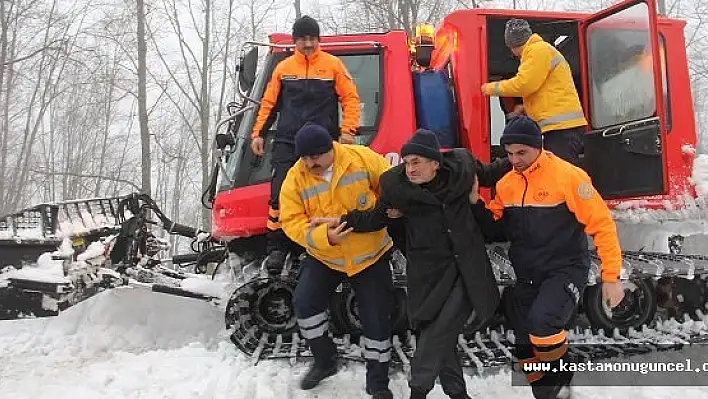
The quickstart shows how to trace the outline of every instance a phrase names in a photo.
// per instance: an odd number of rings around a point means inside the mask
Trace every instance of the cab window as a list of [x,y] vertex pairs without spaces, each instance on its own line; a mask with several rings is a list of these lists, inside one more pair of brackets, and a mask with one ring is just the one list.
[[[360,100],[360,123],[359,134],[357,143],[367,145],[373,140],[379,117],[382,85],[381,80],[381,54],[377,54],[356,52],[347,54],[335,54],[343,61],[356,85]],[[278,119],[276,119],[266,134],[266,154],[262,157],[255,159],[251,163],[250,173],[239,175],[248,179],[237,179],[235,187],[257,184],[270,181],[272,172],[270,163],[273,138],[277,129]],[[341,123],[342,114],[340,105],[339,119]]]
[[[593,128],[597,129],[652,117],[656,115],[656,100],[654,80],[653,59],[650,36],[648,13],[644,4],[638,4],[591,25],[588,32],[588,67],[590,87],[590,121]],[[668,110],[668,92],[664,41],[660,39],[660,55],[661,59],[664,101]]]

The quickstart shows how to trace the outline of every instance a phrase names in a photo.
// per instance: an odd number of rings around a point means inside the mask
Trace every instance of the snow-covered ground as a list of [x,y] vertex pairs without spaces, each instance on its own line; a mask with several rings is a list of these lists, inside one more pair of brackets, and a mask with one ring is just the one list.
[[[368,398],[363,390],[365,374],[363,364],[345,363],[340,373],[310,391],[300,391],[298,382],[308,366],[304,360],[291,367],[287,361],[262,361],[255,366],[229,342],[224,329],[222,311],[206,302],[151,292],[140,288],[125,287],[106,291],[51,318],[0,321],[0,398],[52,398],[227,398],[231,399],[302,398]],[[708,386],[697,387],[576,387],[577,398],[664,398],[708,398]],[[475,398],[531,398],[530,389],[524,386],[512,386],[509,371],[483,378],[467,376],[468,394]],[[407,398],[409,393],[405,375],[396,370],[391,373],[391,387],[395,398]],[[440,387],[436,386],[429,398],[446,398]]]

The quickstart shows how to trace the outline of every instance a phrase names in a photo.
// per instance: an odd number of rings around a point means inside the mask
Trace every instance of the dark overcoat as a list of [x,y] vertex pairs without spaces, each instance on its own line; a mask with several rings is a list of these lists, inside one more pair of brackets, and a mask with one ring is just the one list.
[[402,220],[405,233],[405,252],[407,260],[407,276],[409,313],[413,326],[433,320],[439,312],[448,296],[456,279],[461,277],[477,317],[483,320],[493,315],[499,303],[499,292],[491,264],[486,252],[485,239],[475,214],[480,213],[473,208],[484,204],[470,205],[469,196],[476,174],[481,186],[493,186],[511,167],[507,160],[483,166],[468,150],[456,149],[444,153],[439,173],[446,177],[444,182],[432,192],[422,186],[411,183],[405,172],[405,164],[393,167],[382,175],[380,181],[381,192],[376,206],[368,211],[353,211],[341,219],[357,232],[375,231],[387,225],[386,209],[393,208],[400,210],[403,214]]

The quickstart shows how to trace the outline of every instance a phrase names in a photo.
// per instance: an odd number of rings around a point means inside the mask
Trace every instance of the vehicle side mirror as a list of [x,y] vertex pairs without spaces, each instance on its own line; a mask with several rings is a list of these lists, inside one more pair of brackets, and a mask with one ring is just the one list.
[[219,133],[221,134],[217,134],[215,139],[216,141],[216,145],[219,150],[223,150],[228,146],[234,146],[235,142],[232,135],[228,133]]
[[241,56],[238,68],[239,74],[239,87],[243,93],[249,93],[253,87],[255,82],[258,58],[258,47],[254,46],[246,54]]

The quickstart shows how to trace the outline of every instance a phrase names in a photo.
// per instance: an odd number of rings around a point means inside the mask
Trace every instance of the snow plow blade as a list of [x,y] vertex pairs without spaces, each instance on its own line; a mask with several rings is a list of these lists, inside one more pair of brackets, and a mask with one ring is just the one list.
[[25,263],[33,263],[42,253],[56,250],[64,238],[70,238],[74,247],[83,248],[100,237],[118,231],[119,226],[118,213],[118,204],[123,197],[114,197],[110,198],[97,198],[42,204],[0,217],[0,250],[4,254],[0,259],[0,268],[9,265],[19,268]]
[[55,334],[63,339],[67,336],[79,335],[96,337],[96,341],[85,345],[107,346],[111,349],[132,352],[178,348],[198,342],[204,345],[213,345],[223,338],[223,327],[220,310],[205,302],[158,293],[126,286],[100,292],[53,317],[31,320],[42,323],[46,323],[45,334]]
[[170,286],[162,284],[152,284],[152,291],[155,292],[168,294],[178,296],[203,300],[208,301],[218,299],[218,298],[200,293],[195,292],[183,289],[178,287]]

